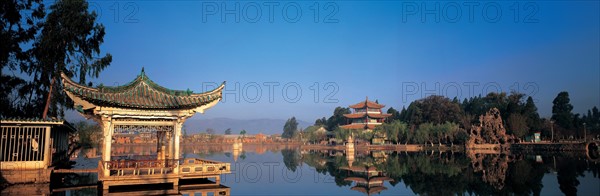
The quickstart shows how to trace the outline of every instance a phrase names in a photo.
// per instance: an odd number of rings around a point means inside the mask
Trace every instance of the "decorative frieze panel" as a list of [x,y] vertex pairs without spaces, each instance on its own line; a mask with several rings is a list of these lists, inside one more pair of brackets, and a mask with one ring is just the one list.
[[165,132],[171,132],[175,129],[173,125],[122,125],[114,125],[113,130],[115,135],[116,134],[135,134],[146,133]]

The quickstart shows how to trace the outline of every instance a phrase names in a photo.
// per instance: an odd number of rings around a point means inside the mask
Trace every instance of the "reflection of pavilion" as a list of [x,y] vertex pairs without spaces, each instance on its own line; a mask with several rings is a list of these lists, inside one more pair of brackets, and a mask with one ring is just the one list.
[[[201,113],[217,104],[221,98],[224,83],[212,91],[201,93],[194,93],[190,90],[184,91],[167,89],[155,83],[147,77],[142,69],[141,74],[134,80],[126,85],[114,87],[106,87],[102,86],[95,88],[82,85],[72,81],[68,76],[61,74],[65,93],[74,101],[75,107],[82,115],[99,123],[103,127],[102,158],[98,165],[98,177],[103,185],[103,189],[108,190],[108,186],[117,185],[149,184],[158,183],[172,183],[174,188],[178,185],[179,179],[196,178],[215,178],[218,184],[221,173],[230,173],[229,163],[222,163],[214,161],[195,159],[180,160],[180,140],[183,123],[197,112]],[[112,157],[111,146],[116,135],[124,133],[146,135],[156,135],[157,155]]]
[[374,166],[350,166],[348,167],[342,167],[339,169],[347,170],[350,177],[343,179],[346,181],[353,181],[356,185],[350,189],[353,190],[358,191],[368,195],[375,194],[388,189],[384,185],[384,181],[392,181],[394,180],[386,176],[383,171],[378,171]]
[[179,189],[179,195],[188,195],[192,196],[199,195],[203,196],[207,195],[222,196],[229,196],[231,191],[231,188],[222,185],[214,186],[207,186],[185,185],[181,185]]
[[241,139],[239,138],[237,139],[236,139],[232,146],[232,153],[234,161],[238,161],[237,160],[240,155],[240,154],[243,150],[243,144]]
[[353,181],[356,185],[350,189],[353,190],[358,191],[368,195],[375,194],[387,189],[384,185],[384,181],[392,181],[394,180],[386,176],[384,172],[378,171],[376,167],[364,165],[365,166],[353,166],[355,159],[354,155],[354,151],[346,154],[346,158],[348,162],[349,167],[340,167],[340,169],[348,171],[348,177],[343,180],[348,181]]

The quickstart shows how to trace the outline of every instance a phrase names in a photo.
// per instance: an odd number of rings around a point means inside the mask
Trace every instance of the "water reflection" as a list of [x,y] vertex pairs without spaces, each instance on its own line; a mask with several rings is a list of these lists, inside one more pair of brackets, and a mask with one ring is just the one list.
[[[596,160],[591,160],[582,152],[566,152],[550,154],[490,154],[455,152],[414,152],[334,150],[303,150],[302,146],[270,145],[252,145],[246,144],[241,148],[235,148],[231,145],[183,146],[182,157],[198,157],[231,162],[235,173],[223,177],[223,187],[178,187],[178,194],[236,195],[259,194],[310,194],[363,195],[373,194],[390,195],[420,194],[433,195],[447,195],[466,194],[489,195],[521,194],[534,195],[560,194],[571,195],[597,195],[600,190],[600,163]],[[40,185],[23,185],[11,186],[1,191],[1,194],[34,194],[97,195],[98,190],[94,176],[71,174],[52,179],[52,184]],[[122,156],[141,153],[155,153],[155,146],[128,145],[115,147],[114,156]],[[96,167],[99,152],[93,149],[80,151],[76,166],[81,168]],[[291,180],[295,176],[301,176],[296,180]],[[148,191],[146,187],[139,191]],[[254,180],[257,175],[260,179]],[[80,187],[75,189],[70,186]]]
[[[542,179],[545,175],[551,175],[556,172],[561,192],[567,195],[575,195],[579,184],[578,177],[583,177],[586,173],[591,174],[596,184],[600,183],[600,164],[586,159],[582,156],[577,154],[561,154],[561,158],[554,156],[535,156],[491,154],[433,153],[359,152],[355,155],[332,151],[302,151],[301,158],[289,155],[294,153],[287,151],[282,151],[285,165],[295,167],[292,163],[300,160],[319,171],[326,173],[334,177],[337,186],[351,186],[350,189],[359,191],[367,194],[380,193],[387,189],[382,182],[387,181],[393,186],[401,182],[417,194],[439,195],[474,194],[490,195],[503,194],[527,194],[540,195],[543,186]],[[585,194],[598,193],[598,187],[587,187],[592,189],[579,192]]]

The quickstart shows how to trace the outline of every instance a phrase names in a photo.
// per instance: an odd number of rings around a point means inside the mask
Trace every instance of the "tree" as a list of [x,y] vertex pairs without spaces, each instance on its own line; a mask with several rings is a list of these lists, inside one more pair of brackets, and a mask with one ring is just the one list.
[[350,114],[351,113],[350,108],[340,107],[336,107],[332,116],[328,118],[327,123],[327,130],[334,130],[340,125],[344,125],[347,123],[347,119],[342,115],[346,114]]
[[45,15],[45,7],[42,0],[3,0],[3,2],[0,6],[0,44],[0,70],[7,66],[12,70],[14,70],[19,66],[25,66],[21,63],[29,60],[29,54],[21,48],[22,46],[34,39],[40,27],[43,23],[43,19]]
[[530,129],[530,131],[538,131],[542,128],[541,121],[541,120],[537,111],[537,108],[531,96],[529,96],[526,101],[522,114],[527,118],[527,125],[529,125]]
[[387,111],[386,113],[389,114],[393,114],[385,120],[388,122],[393,122],[395,120],[400,120],[400,112],[395,109],[392,107],[390,107]]
[[573,107],[570,103],[570,100],[568,92],[562,92],[561,91],[553,101],[552,114],[552,120],[554,120],[556,125],[558,125],[562,127],[563,128],[568,129],[572,128],[573,122],[573,115],[572,111]]
[[388,140],[395,143],[398,143],[403,140],[406,139],[406,135],[408,131],[408,126],[406,123],[402,122],[399,120],[394,120],[394,121],[387,123],[385,123],[380,126],[376,127],[374,131],[382,134],[385,135]]
[[293,118],[288,119],[285,124],[284,126],[283,135],[282,133],[282,138],[292,138],[295,134],[296,133],[298,124],[295,118],[296,117],[291,117]]
[[[44,21],[45,14],[45,7],[42,0],[3,0],[0,6],[0,68],[1,72],[0,77],[0,117],[32,117],[42,112],[36,112],[35,108],[33,108],[28,95],[32,93],[33,89],[37,84],[33,82],[25,80],[13,73],[23,69],[29,65],[31,56],[29,51],[22,48],[27,47],[32,47],[30,43],[35,37]],[[12,72],[13,74],[6,74]]]
[[317,119],[314,124],[316,126],[325,126],[327,122],[326,118],[324,117],[320,119]]
[[207,134],[214,135],[215,134],[215,130],[211,128],[207,128],[206,131]]
[[509,115],[515,113],[520,113],[524,110],[523,109],[522,101],[525,95],[525,94],[520,93],[513,91],[507,98],[508,100],[507,107],[505,112]]
[[247,131],[246,130],[242,130],[241,132],[240,130],[240,135],[242,135],[242,137],[245,137],[245,134],[247,134]]
[[108,53],[103,57],[99,57],[100,53],[100,46],[103,42],[104,34],[105,36],[104,26],[96,23],[97,14],[94,12],[89,12],[88,3],[83,0],[59,0],[50,7],[50,12],[47,17],[45,22],[42,26],[42,32],[33,45],[32,52],[35,62],[22,71],[33,76],[33,81],[38,84],[38,89],[34,89],[39,99],[44,100],[43,113],[42,118],[46,118],[48,112],[52,116],[62,115],[63,109],[72,107],[65,95],[61,89],[60,81],[56,82],[59,78],[61,73],[65,73],[68,77],[78,76],[80,84],[86,84],[86,76],[98,77],[100,72],[109,65],[112,60],[112,56]]
[[508,117],[507,122],[509,128],[513,135],[517,137],[517,138],[521,138],[527,134],[529,129],[527,125],[527,118],[524,116],[518,113],[513,113]]
[[73,125],[77,130],[77,134],[79,138],[79,145],[86,148],[90,148],[97,147],[99,144],[99,140],[102,136],[102,130],[100,126],[98,124],[94,123],[88,123],[85,121],[80,121],[73,124]]
[[226,134],[224,135],[231,135],[232,131],[231,132],[231,128],[227,128],[229,129],[226,129],[224,133]]
[[458,103],[457,102],[453,102],[449,99],[442,96],[433,95],[413,102],[410,104],[407,110],[407,113],[410,124],[418,125],[422,123],[429,122],[436,124],[440,124],[447,121],[454,122],[460,122],[460,117],[462,112]]

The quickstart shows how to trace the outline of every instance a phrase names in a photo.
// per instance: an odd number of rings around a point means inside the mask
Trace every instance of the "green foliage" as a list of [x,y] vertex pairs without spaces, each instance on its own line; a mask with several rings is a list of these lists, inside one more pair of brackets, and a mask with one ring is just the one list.
[[[8,66],[11,71],[19,70],[26,80],[11,76],[2,75],[2,85],[0,89],[5,93],[0,103],[3,108],[3,116],[39,117],[48,103],[50,116],[64,117],[64,108],[71,109],[73,105],[63,92],[60,82],[60,72],[65,73],[68,77],[78,76],[80,84],[86,84],[86,76],[98,77],[100,72],[108,66],[112,60],[111,54],[101,57],[100,48],[105,34],[103,25],[96,23],[97,14],[89,11],[88,3],[83,0],[60,0],[51,5],[49,14],[45,18],[44,7],[40,0],[26,1],[20,1],[8,0],[7,4],[2,4],[2,37],[2,48],[7,47],[8,50],[1,50],[0,59],[2,68]],[[21,45],[28,47],[27,52],[20,49]],[[21,14],[30,14],[25,17]]]
[[318,130],[323,127],[319,126],[310,126],[303,130],[303,138],[310,143],[318,143],[322,141],[326,141],[327,137],[326,132],[326,130],[322,131]]
[[342,115],[346,114],[350,114],[351,113],[350,108],[340,107],[336,107],[333,114],[327,121],[327,130],[335,130],[338,126],[347,124],[347,119]]
[[394,143],[398,143],[402,141],[405,141],[408,137],[409,129],[407,124],[399,120],[395,120],[389,123],[385,123],[380,126],[376,127],[374,131],[383,135],[390,141]]
[[226,134],[224,135],[231,135],[232,131],[231,128],[227,128],[229,129],[226,129],[224,133]]
[[441,143],[451,144],[458,143],[464,143],[466,140],[466,132],[460,128],[458,124],[450,122],[446,122],[441,124],[425,123],[419,125],[414,136],[415,137],[411,140],[415,143],[427,143],[425,142],[436,143],[434,142]]
[[327,123],[327,119],[324,117],[320,118],[322,119],[317,119],[314,124],[314,126],[325,126]]
[[572,114],[573,107],[570,103],[570,100],[568,92],[560,92],[557,96],[553,101],[552,114],[553,112],[552,118],[555,122],[555,124],[561,127],[566,129],[570,129],[573,125],[573,112]]
[[406,119],[400,119],[407,122],[411,124],[417,125],[428,122],[438,124],[448,121],[457,123],[460,122],[460,116],[462,112],[459,103],[453,102],[449,99],[442,96],[433,95],[413,102],[408,107],[405,118]]
[[518,138],[521,138],[527,135],[529,129],[527,123],[527,118],[522,115],[518,113],[512,113],[507,120],[508,127],[510,132],[515,136]]
[[530,132],[537,131],[538,131],[542,128],[541,121],[540,117],[537,111],[538,110],[531,96],[529,96],[526,101],[522,114],[527,118],[527,124],[530,128]]
[[293,137],[297,131],[298,127],[298,123],[295,118],[296,117],[293,117],[289,119],[285,123],[283,131],[282,138],[287,138],[289,139]]
[[[533,98],[517,92],[512,92],[508,95],[503,93],[490,93],[484,97],[478,96],[465,99],[461,102],[456,98],[451,100],[441,96],[430,96],[410,103],[408,108],[404,108],[399,112],[393,108],[388,108],[387,113],[391,115],[382,126],[376,128],[373,133],[364,133],[358,130],[338,130],[337,127],[347,121],[343,114],[351,113],[349,108],[336,107],[333,115],[327,121],[328,130],[333,131],[336,139],[346,139],[350,133],[355,133],[356,138],[366,140],[379,134],[386,137],[391,143],[444,143],[448,144],[463,143],[467,140],[469,134],[467,132],[473,124],[478,124],[479,116],[484,114],[492,108],[497,108],[509,132],[520,137],[539,131],[548,138],[550,134],[550,125],[547,119],[541,119]],[[582,137],[583,129],[583,123],[585,123],[588,136],[600,135],[600,111],[595,107],[583,116],[571,114],[573,106],[569,104],[568,93],[562,91],[554,101],[553,118],[565,133],[561,135],[573,135]],[[400,128],[393,125],[394,121],[405,122],[407,126]],[[555,134],[561,133],[561,129],[556,129]],[[317,120],[316,124],[320,124],[322,120]],[[441,128],[437,126],[449,126]]]
[[393,114],[385,120],[387,121],[385,122],[391,122],[396,120],[400,120],[401,119],[400,116],[400,112],[396,110],[392,107],[390,107],[387,111],[386,113],[389,114]]
[[29,96],[37,85],[34,81],[27,81],[16,75],[14,71],[19,71],[25,67],[30,66],[31,60],[31,55],[29,50],[24,50],[24,48],[30,48],[31,44],[44,21],[45,14],[45,7],[42,0],[3,0],[0,7],[0,69],[1,70],[0,78],[0,109],[1,107],[0,117],[39,117],[40,109],[33,107],[32,98]]
[[211,135],[215,134],[215,130],[211,128],[207,128],[206,131],[206,133]]
[[245,136],[246,133],[247,135],[247,131],[246,130],[242,130],[241,132],[240,130],[240,135]]
[[85,121],[78,121],[80,122],[76,122],[73,126],[76,128],[79,139],[79,142],[82,147],[88,148],[97,147],[99,144],[100,140],[102,137],[102,128],[98,125],[95,123],[89,123]]

